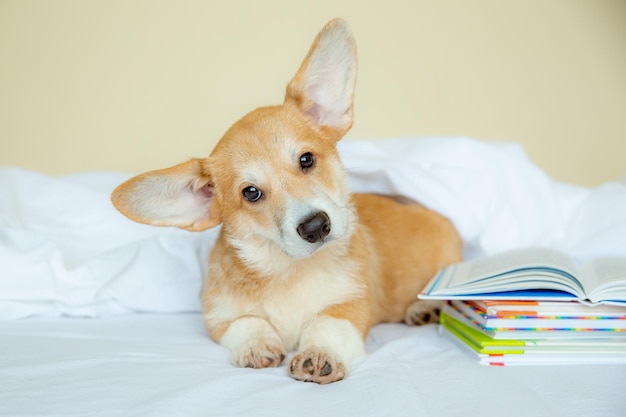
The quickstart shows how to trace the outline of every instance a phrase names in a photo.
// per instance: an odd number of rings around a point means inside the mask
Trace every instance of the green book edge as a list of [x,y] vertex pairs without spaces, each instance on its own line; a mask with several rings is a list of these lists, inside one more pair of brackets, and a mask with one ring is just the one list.
[[[506,349],[498,350],[497,347],[514,347],[518,346],[523,347],[527,345],[522,341],[514,340],[495,340],[485,335],[463,323],[453,318],[443,311],[440,317],[440,322],[447,330],[477,353],[493,355],[504,354],[525,354],[524,349]],[[492,349],[483,349],[488,346]]]

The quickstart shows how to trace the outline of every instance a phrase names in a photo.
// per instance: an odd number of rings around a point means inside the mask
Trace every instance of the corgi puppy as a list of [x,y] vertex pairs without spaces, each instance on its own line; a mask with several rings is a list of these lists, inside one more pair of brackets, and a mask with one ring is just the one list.
[[294,77],[288,85],[283,105],[257,108],[232,125],[207,158],[192,160],[169,168],[144,173],[120,185],[112,194],[113,205],[123,214],[137,222],[160,226],[174,226],[196,232],[221,225],[219,236],[209,258],[209,270],[202,296],[204,324],[211,338],[229,349],[234,366],[260,368],[280,366],[291,351],[295,351],[286,370],[296,380],[329,383],[346,378],[355,360],[365,356],[364,340],[373,324],[384,322],[428,323],[438,319],[437,303],[417,300],[417,294],[438,269],[462,259],[461,239],[449,220],[421,206],[385,196],[350,193],[336,145],[353,124],[353,101],[357,65],[355,41],[347,24],[339,19],[329,22],[318,35]]

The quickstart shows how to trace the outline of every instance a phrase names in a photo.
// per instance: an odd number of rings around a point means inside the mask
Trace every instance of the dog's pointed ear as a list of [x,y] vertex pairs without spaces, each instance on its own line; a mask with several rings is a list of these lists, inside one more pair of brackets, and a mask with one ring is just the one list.
[[192,231],[201,231],[215,226],[221,222],[221,217],[219,205],[214,196],[212,181],[204,166],[204,161],[200,159],[194,159],[187,162],[165,169],[148,172],[130,179],[119,186],[112,193],[111,200],[114,206],[124,215],[136,222],[158,226],[174,226]]
[[347,23],[339,18],[331,21],[320,31],[295,76],[288,85],[284,104],[295,104],[317,124],[321,127],[331,131],[338,140],[349,130],[353,122],[353,102],[357,68],[357,62],[356,43]]

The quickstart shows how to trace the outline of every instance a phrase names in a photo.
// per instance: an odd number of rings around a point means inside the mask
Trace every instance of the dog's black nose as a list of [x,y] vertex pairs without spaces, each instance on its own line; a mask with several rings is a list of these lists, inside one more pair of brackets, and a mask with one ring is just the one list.
[[330,233],[331,229],[330,220],[328,216],[325,212],[317,212],[305,220],[297,227],[297,231],[301,238],[311,243],[315,243],[320,241]]

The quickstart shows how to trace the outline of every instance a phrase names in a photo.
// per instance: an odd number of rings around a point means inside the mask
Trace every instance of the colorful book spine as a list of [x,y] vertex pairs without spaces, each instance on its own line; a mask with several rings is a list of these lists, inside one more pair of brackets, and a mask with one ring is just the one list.
[[626,332],[626,309],[619,315],[587,315],[581,314],[575,315],[570,313],[545,315],[536,311],[510,314],[509,312],[490,314],[479,304],[469,301],[454,300],[449,302],[452,307],[462,315],[475,324],[488,331],[531,331],[538,332],[542,331],[549,332],[557,331],[568,332]]

